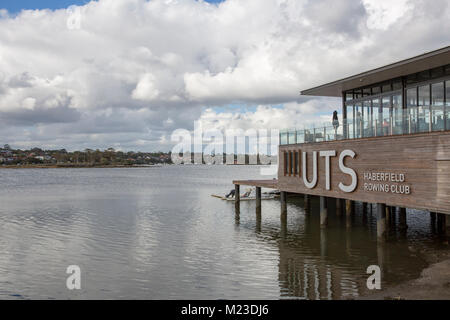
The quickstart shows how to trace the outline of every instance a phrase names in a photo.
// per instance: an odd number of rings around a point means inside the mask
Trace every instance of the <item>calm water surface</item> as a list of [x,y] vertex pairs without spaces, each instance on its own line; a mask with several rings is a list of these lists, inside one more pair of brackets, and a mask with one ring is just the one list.
[[[428,214],[408,210],[409,228],[406,235],[393,228],[390,241],[377,245],[375,211],[364,214],[358,203],[351,224],[331,213],[328,229],[319,230],[318,201],[313,200],[310,212],[305,214],[302,198],[289,198],[287,221],[280,221],[280,205],[278,200],[263,201],[261,219],[256,218],[254,201],[242,202],[239,217],[235,214],[234,203],[211,197],[212,193],[223,194],[232,188],[231,179],[268,178],[259,175],[260,166],[167,166],[156,168],[90,169],[46,169],[0,170],[0,299],[196,299],[268,299],[289,298],[312,299],[339,299],[357,297],[365,292],[366,268],[372,264],[382,265],[384,285],[391,285],[417,277],[426,264],[419,251],[440,248],[440,240],[431,232]],[[82,273],[81,290],[69,291],[66,287],[66,267],[79,264]]]

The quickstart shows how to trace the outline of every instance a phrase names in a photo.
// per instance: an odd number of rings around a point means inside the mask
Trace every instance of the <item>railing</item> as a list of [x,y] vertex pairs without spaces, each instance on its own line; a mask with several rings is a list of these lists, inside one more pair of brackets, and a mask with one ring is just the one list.
[[338,126],[334,126],[330,123],[319,126],[306,127],[302,129],[288,129],[280,130],[280,145],[296,144],[301,143],[315,143],[319,142],[370,137],[384,136],[439,131],[450,130],[450,113],[447,113],[447,117],[444,117],[444,113],[440,113],[439,110],[434,110],[416,108],[409,110],[405,110],[404,114],[400,115],[390,115],[384,118],[380,114],[376,114],[377,117],[365,121],[361,118],[354,121],[341,121]]

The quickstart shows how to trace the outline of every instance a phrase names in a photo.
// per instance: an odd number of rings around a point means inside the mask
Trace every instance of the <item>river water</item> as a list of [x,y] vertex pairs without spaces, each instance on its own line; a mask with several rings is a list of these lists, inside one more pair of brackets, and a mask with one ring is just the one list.
[[[408,234],[391,227],[390,239],[383,244],[377,244],[375,210],[364,213],[358,203],[351,223],[333,213],[329,218],[329,227],[321,230],[319,226],[318,201],[313,198],[311,210],[305,213],[302,198],[289,198],[287,221],[280,221],[280,204],[278,200],[263,200],[261,220],[256,218],[254,201],[242,202],[239,216],[235,214],[234,202],[213,198],[211,194],[223,194],[231,189],[233,179],[265,179],[258,166],[166,166],[149,168],[49,169],[0,170],[0,299],[272,299],[287,298],[310,299],[336,299],[355,298],[366,292],[366,270],[369,265],[379,265],[382,269],[382,285],[387,286],[418,277],[426,262],[420,252],[441,248],[442,242],[432,231],[428,214],[408,210]],[[78,265],[81,271],[81,290],[68,290],[66,285],[68,265]]]

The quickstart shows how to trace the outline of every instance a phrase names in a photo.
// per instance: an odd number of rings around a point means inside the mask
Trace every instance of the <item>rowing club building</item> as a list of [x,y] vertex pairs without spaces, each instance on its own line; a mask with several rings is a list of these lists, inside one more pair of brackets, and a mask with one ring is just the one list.
[[342,117],[338,123],[307,129],[288,129],[280,132],[278,180],[261,180],[233,181],[236,188],[236,208],[239,209],[239,185],[255,186],[257,194],[257,211],[261,209],[261,187],[280,189],[281,193],[281,212],[284,216],[287,211],[286,199],[288,193],[304,194],[306,202],[312,196],[320,196],[320,226],[327,226],[328,203],[335,201],[337,210],[342,210],[350,214],[354,201],[377,205],[377,236],[384,237],[386,214],[395,208],[399,213],[399,221],[406,229],[407,219],[406,208],[428,211],[437,222],[438,228],[444,230],[450,223],[450,46],[441,49],[309,89],[301,91],[304,96],[342,97]]

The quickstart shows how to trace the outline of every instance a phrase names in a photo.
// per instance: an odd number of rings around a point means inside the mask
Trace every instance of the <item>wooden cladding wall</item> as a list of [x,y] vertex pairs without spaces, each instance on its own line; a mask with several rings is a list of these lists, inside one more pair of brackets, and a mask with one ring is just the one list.
[[[450,214],[450,131],[420,134],[380,137],[306,144],[280,146],[280,154],[284,156],[283,165],[279,167],[278,180],[279,189],[284,191],[347,199],[372,203],[383,203],[393,206],[421,209]],[[339,156],[345,150],[352,150],[355,154],[354,158],[347,156],[343,159],[343,165],[356,171],[357,179],[356,189],[352,192],[343,192],[339,186],[339,182],[346,186],[351,185],[352,177],[347,173],[342,172],[339,166]],[[303,152],[306,152],[306,173],[308,182],[313,181],[313,151],[317,151],[317,183],[315,187],[310,189],[305,186],[303,175]],[[337,156],[330,157],[330,190],[326,190],[326,158],[320,155],[319,151],[334,151]],[[378,181],[379,177],[388,181]],[[298,161],[293,160],[297,157]]]

